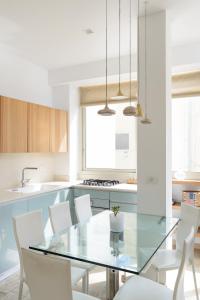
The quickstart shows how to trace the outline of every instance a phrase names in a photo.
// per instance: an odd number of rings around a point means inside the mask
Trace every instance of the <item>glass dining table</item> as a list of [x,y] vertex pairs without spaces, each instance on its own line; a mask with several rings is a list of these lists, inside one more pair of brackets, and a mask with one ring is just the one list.
[[68,229],[45,239],[44,243],[37,245],[30,245],[30,249],[36,250],[48,254],[64,257],[75,260],[94,264],[95,265],[106,267],[107,287],[107,300],[113,299],[119,287],[119,271],[122,271],[139,275],[144,269],[178,223],[180,219],[174,218],[169,218],[157,216],[138,213],[124,213],[125,221],[124,231],[120,233],[115,233],[110,231],[110,216],[111,211],[107,210],[89,218],[87,222],[74,225]]

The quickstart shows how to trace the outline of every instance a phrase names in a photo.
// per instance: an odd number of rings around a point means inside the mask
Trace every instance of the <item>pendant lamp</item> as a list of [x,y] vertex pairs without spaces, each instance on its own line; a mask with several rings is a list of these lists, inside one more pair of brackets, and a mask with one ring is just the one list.
[[143,112],[142,108],[140,104],[140,90],[139,86],[140,80],[140,53],[139,49],[140,35],[140,0],[138,0],[138,8],[137,25],[137,86],[137,99],[138,101],[136,109],[136,117],[143,117]]
[[147,113],[147,40],[146,36],[147,30],[147,1],[144,2],[145,6],[145,21],[144,38],[145,44],[144,49],[145,47],[145,63],[144,61],[145,69],[145,115],[143,119],[141,121],[142,124],[147,124],[147,125],[152,123],[150,119],[148,118]]
[[131,79],[132,63],[132,25],[131,27],[132,23],[132,8],[131,1],[133,0],[130,0],[130,8],[129,6],[130,12],[130,41],[129,39],[130,45],[130,89],[129,87],[130,96],[129,94],[130,105],[126,107],[123,111],[123,114],[126,116],[135,116],[136,114],[136,108],[132,105],[131,101],[132,97],[132,83],[131,81],[132,77]]
[[108,0],[106,0],[106,100],[105,107],[97,112],[99,113],[97,114],[104,116],[111,116],[115,114],[115,111],[109,108],[108,105]]
[[118,92],[116,96],[112,96],[111,99],[114,100],[123,100],[128,98],[129,97],[125,96],[121,90],[121,0],[119,0],[119,61],[118,59],[119,63],[119,81]]

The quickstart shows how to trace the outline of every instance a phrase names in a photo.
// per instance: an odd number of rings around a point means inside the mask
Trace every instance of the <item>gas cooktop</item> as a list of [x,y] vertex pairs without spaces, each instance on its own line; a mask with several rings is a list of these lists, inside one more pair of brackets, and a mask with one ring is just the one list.
[[110,180],[94,179],[87,179],[85,180],[84,180],[82,184],[84,185],[93,186],[113,186],[120,183],[119,182],[118,180]]

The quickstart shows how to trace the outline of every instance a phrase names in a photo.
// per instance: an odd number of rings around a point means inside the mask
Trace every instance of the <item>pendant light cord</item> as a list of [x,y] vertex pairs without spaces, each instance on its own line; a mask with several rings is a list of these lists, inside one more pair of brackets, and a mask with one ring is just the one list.
[[139,67],[140,69],[140,64],[139,43],[140,26],[140,22],[139,18],[140,14],[140,0],[138,0],[138,9],[137,26],[137,52],[138,52],[137,57],[137,86],[138,84],[137,89],[137,95],[138,105],[140,102],[139,86],[140,80],[140,72]]
[[147,117],[147,38],[146,40],[147,34],[147,1],[145,1],[145,27],[144,32],[145,30],[144,34],[145,44],[145,117]]
[[108,0],[106,0],[106,108],[108,105]]
[[132,23],[132,8],[131,1],[133,0],[130,0],[130,42],[129,40],[130,44],[130,107],[131,105],[132,88],[132,84],[131,82],[132,76],[131,77],[132,64],[132,25],[131,27]]
[[119,93],[121,90],[121,0],[119,0]]

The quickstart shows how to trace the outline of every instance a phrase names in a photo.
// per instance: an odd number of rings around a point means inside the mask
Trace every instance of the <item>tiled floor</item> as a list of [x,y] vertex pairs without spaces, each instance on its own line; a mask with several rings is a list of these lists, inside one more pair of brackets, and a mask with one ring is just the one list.
[[[106,299],[105,294],[106,296],[105,289],[105,270],[102,268],[96,268],[90,276],[90,288],[89,292],[90,294],[100,298],[102,300]],[[19,279],[18,272],[0,283],[0,300],[17,300]],[[194,289],[192,273],[189,269],[186,274],[185,283],[185,290],[186,300],[196,300]],[[200,294],[200,249],[195,254],[195,262],[197,274],[197,278],[199,290]],[[167,273],[167,286],[173,290],[174,283],[176,279],[177,271],[171,271]],[[25,286],[23,294],[23,300],[30,300],[29,292],[27,287]],[[76,288],[80,291],[81,285]]]

